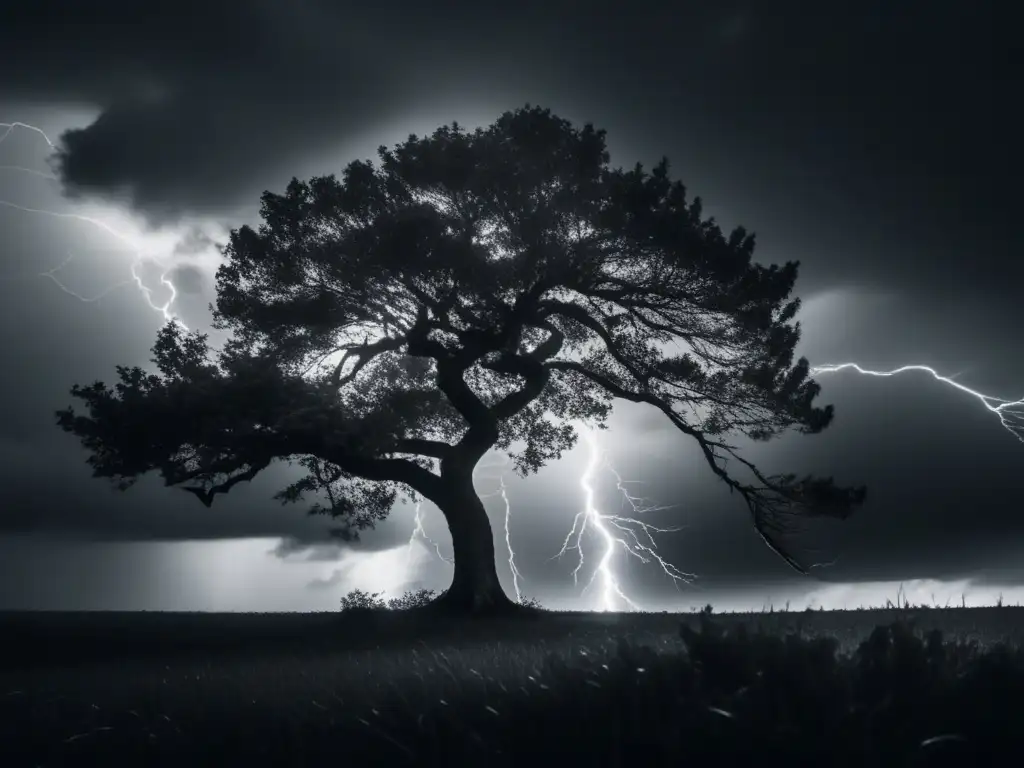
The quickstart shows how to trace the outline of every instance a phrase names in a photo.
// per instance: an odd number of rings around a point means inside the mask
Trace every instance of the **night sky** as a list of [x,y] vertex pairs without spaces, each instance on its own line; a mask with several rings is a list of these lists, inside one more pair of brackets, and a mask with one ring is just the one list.
[[[259,193],[298,178],[341,171],[348,162],[455,120],[472,129],[528,102],[550,108],[561,117],[607,129],[613,166],[670,158],[672,170],[727,230],[740,224],[757,233],[759,262],[800,261],[803,335],[798,351],[816,365],[851,361],[876,370],[923,363],[973,389],[1007,399],[1024,397],[1021,203],[1023,121],[1011,53],[1019,36],[1006,3],[938,0],[805,2],[447,3],[444,17],[429,4],[191,0],[143,3],[34,1],[7,8],[0,30],[0,122],[34,125],[70,152],[59,170],[42,133],[15,126],[0,146],[0,608],[251,610],[331,609],[350,587],[380,590],[446,586],[451,571],[418,542],[408,549],[414,510],[402,506],[357,545],[339,549],[327,541],[328,522],[270,499],[290,479],[288,468],[274,468],[209,508],[149,477],[124,494],[91,477],[80,445],[56,428],[53,411],[69,404],[71,384],[113,379],[115,364],[145,364],[171,294],[161,275],[177,290],[169,310],[194,329],[208,325],[218,247],[231,227],[258,222]],[[614,466],[650,501],[670,508],[648,515],[651,523],[684,528],[659,538],[659,552],[698,580],[680,589],[655,567],[617,557],[625,590],[643,608],[780,604],[840,606],[885,602],[903,581],[912,600],[986,602],[1001,592],[1012,602],[1024,596],[1024,514],[1019,495],[1024,445],[976,400],[919,372],[874,379],[849,372],[821,375],[822,403],[835,403],[837,419],[821,436],[787,436],[747,452],[766,470],[832,475],[843,484],[868,484],[869,501],[851,520],[812,525],[792,544],[823,566],[800,578],[761,544],[742,502],[711,476],[692,443],[641,406],[618,407],[602,441]],[[593,608],[599,596],[572,584],[573,554],[552,560],[583,501],[579,478],[588,458],[582,445],[534,477],[507,477],[514,545],[524,593],[555,607]],[[617,512],[621,502],[610,473],[595,478],[601,508]],[[441,515],[428,507],[424,525],[444,550],[449,545]],[[487,500],[503,559],[502,502]],[[83,220],[21,210],[12,206],[93,217],[122,236]],[[590,564],[600,555],[597,540],[588,540]],[[495,491],[494,479],[480,478],[481,493]],[[498,566],[511,593],[509,568]]]

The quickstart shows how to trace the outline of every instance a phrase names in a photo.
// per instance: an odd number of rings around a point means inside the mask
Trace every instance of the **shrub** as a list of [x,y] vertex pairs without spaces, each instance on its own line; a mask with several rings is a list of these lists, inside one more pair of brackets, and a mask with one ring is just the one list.
[[[400,596],[385,600],[382,592],[369,593],[360,589],[354,589],[341,598],[341,611],[347,613],[368,613],[386,611],[400,611],[425,607],[434,601],[440,595],[435,590],[422,588],[417,590],[409,590]],[[531,597],[524,597],[518,602],[521,606],[537,610],[543,610],[543,606],[538,599]]]
[[422,588],[414,591],[406,591],[402,596],[390,599],[387,603],[387,608],[393,611],[424,607],[430,604],[435,598],[437,594],[435,590],[425,589]]
[[360,589],[354,589],[341,598],[341,604],[340,608],[343,613],[370,613],[386,611],[400,611],[424,607],[432,602],[437,594],[435,590],[425,589],[420,589],[413,591],[407,591],[401,596],[385,600],[382,592],[369,593]]
[[341,611],[345,613],[365,613],[385,610],[389,607],[382,598],[383,592],[369,593],[360,589],[354,589],[341,598]]

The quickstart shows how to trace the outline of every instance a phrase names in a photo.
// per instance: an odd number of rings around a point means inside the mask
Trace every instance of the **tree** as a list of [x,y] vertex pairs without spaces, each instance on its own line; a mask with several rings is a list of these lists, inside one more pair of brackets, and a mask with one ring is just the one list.
[[[507,452],[523,477],[575,445],[575,421],[602,428],[616,398],[650,405],[698,444],[711,471],[744,499],[765,542],[794,568],[803,569],[778,543],[790,522],[813,515],[844,517],[863,500],[864,488],[840,488],[829,479],[763,474],[726,441],[731,434],[765,441],[790,428],[815,434],[831,423],[833,409],[812,404],[819,392],[804,358],[793,363],[799,301],[790,298],[799,264],[766,267],[752,261],[755,237],[738,227],[727,238],[680,182],[670,180],[667,158],[650,171],[610,169],[604,130],[578,129],[547,110],[529,106],[504,114],[490,127],[469,132],[454,124],[378,152],[380,162],[352,161],[339,181],[334,175],[290,182],[284,194],[263,194],[260,227],[233,230],[216,281],[215,328],[231,333],[220,351],[211,351],[207,336],[168,323],[153,348],[156,373],[119,366],[117,385],[74,386],[70,393],[88,406],[88,416],[62,409],[57,421],[89,450],[93,472],[125,489],[144,473],[157,469],[169,486],[181,486],[207,504],[279,459],[299,464],[307,474],[275,497],[286,503],[317,494],[312,510],[341,520],[334,533],[349,539],[387,515],[399,493],[410,499],[424,497],[440,507],[451,532],[456,568],[441,601],[470,612],[510,606],[497,577],[491,527],[471,480],[474,466],[492,447]],[[726,470],[729,459],[736,460],[744,479]]]

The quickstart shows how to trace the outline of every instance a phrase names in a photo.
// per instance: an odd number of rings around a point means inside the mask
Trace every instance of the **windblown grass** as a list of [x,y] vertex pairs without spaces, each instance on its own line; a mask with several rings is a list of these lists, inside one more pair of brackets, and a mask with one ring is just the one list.
[[949,758],[964,766],[1008,764],[1023,756],[1020,722],[1024,722],[1024,654],[1019,649],[1024,613],[1016,608],[922,610],[904,606],[891,610],[744,614],[549,614],[536,621],[439,622],[393,615],[282,614],[260,615],[142,614],[11,614],[0,616],[0,630],[11,648],[0,678],[0,752],[2,765],[398,765],[520,765],[539,760],[585,765],[749,765],[753,763],[828,766],[932,765]]

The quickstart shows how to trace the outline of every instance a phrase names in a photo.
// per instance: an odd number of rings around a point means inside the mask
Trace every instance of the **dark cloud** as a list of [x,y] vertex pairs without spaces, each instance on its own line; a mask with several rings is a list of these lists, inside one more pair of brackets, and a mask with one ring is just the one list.
[[[47,8],[47,2],[18,10],[0,34],[0,47],[26,76],[10,84],[0,96],[16,99],[86,100],[100,106],[100,115],[91,125],[64,133],[57,167],[69,197],[98,196],[127,203],[155,221],[172,220],[184,212],[221,212],[251,199],[269,179],[288,178],[303,161],[409,109],[438,99],[459,74],[481,81],[499,75],[501,54],[459,71],[467,47],[481,49],[487,36],[509,34],[499,15],[479,29],[468,28],[485,20],[478,11],[463,30],[424,8],[350,7],[309,0],[288,4],[205,2],[175,3],[160,14],[154,6],[141,13],[115,0],[106,0],[80,8]],[[89,32],[66,35],[73,27]]]
[[[284,512],[269,498],[281,481],[281,472],[260,479],[257,487],[240,489],[241,493],[208,510],[181,491],[163,492],[158,478],[148,476],[126,492],[117,491],[105,481],[92,479],[87,471],[83,472],[85,455],[57,434],[55,439],[38,439],[19,444],[2,444],[7,467],[18,470],[4,481],[4,497],[11,503],[0,520],[5,532],[68,531],[110,540],[162,540],[273,536],[291,531],[313,538],[315,526],[301,514],[301,509]],[[70,454],[79,460],[55,466],[33,460],[37,454],[64,456]]]
[[313,2],[295,2],[287,8],[270,2],[237,3],[188,1],[140,10],[115,0],[104,0],[88,7],[46,2],[13,12],[16,18],[4,25],[0,46],[27,76],[11,83],[5,97],[91,101],[102,109],[95,123],[69,132],[60,137],[65,151],[57,165],[69,196],[96,195],[126,201],[155,220],[172,219],[184,211],[218,212],[258,186],[266,172],[276,170],[358,128],[362,121],[382,118],[403,96],[390,87],[386,100],[377,96],[387,64],[374,55],[373,38],[337,9]]
[[192,227],[187,230],[185,234],[174,247],[173,252],[174,256],[187,255],[195,255],[207,251],[219,248],[218,244],[206,233],[197,227]]
[[765,468],[782,469],[788,465],[868,483],[870,500],[854,518],[824,530],[820,542],[837,564],[816,575],[829,581],[963,578],[991,563],[990,556],[1009,546],[1019,558],[1020,550],[1008,543],[1024,540],[1024,523],[1015,500],[1014,485],[1024,458],[1024,446],[976,401],[921,374],[895,379],[864,379],[852,373],[822,380],[825,398],[837,405],[836,423],[823,434],[802,440],[790,435],[770,450],[765,446],[753,452]]
[[209,277],[198,267],[190,265],[180,265],[171,269],[167,276],[180,294],[202,294],[208,285]]
[[344,577],[344,571],[340,569],[335,569],[329,576],[312,580],[306,586],[312,590],[329,590],[338,587],[341,583]]
[[285,559],[293,557],[297,557],[308,562],[332,562],[339,559],[345,547],[337,544],[325,543],[321,540],[302,540],[293,536],[289,536],[281,539],[271,552],[274,556]]
[[433,6],[388,2],[351,6],[316,0],[288,3],[177,2],[139,8],[110,0],[69,7],[51,1],[17,5],[0,34],[8,73],[0,100],[91,102],[101,110],[95,122],[65,134],[61,175],[68,195],[98,195],[127,202],[157,221],[189,212],[223,212],[254,205],[259,192],[297,175],[340,170],[313,161],[361,140],[368,155],[385,132],[400,140],[410,115],[486,120],[527,100],[547,104],[574,120],[590,119],[609,129],[617,163],[671,155],[677,172],[723,216],[771,234],[768,242],[804,252],[806,289],[864,280],[938,289],[968,253],[977,271],[971,289],[1000,288],[1009,255],[1020,250],[1020,235],[1007,227],[1016,208],[1021,118],[1002,107],[1010,88],[1012,34],[995,3],[912,2],[899,5],[846,0],[817,9],[797,2],[774,3],[770,14],[744,6],[649,2],[589,6],[585,15],[567,3],[508,4],[455,2],[442,13]]
[[[271,497],[291,481],[285,466],[270,468],[249,486],[237,488],[208,509],[180,489],[165,489],[156,476],[145,476],[133,487],[121,493],[103,480],[92,479],[84,467],[85,454],[58,433],[55,439],[0,442],[0,458],[7,468],[3,484],[4,511],[0,518],[0,535],[14,533],[70,533],[80,537],[111,541],[168,541],[274,537],[284,537],[269,555],[311,562],[337,560],[342,550],[330,533],[332,521],[327,517],[307,515],[304,504],[284,506]],[[364,532],[356,548],[370,553],[407,542],[409,531],[403,525],[408,517],[399,511],[374,530]],[[47,462],[37,460],[41,454],[51,459]]]

